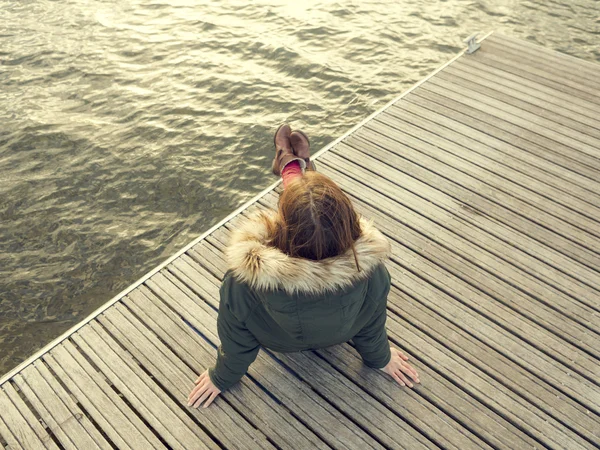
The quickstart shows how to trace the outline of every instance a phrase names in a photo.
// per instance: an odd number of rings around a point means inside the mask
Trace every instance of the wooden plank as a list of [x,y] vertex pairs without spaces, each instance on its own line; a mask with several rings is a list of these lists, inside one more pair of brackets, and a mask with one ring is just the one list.
[[471,107],[486,110],[510,123],[530,130],[534,133],[560,143],[596,159],[600,164],[600,154],[598,150],[599,140],[580,133],[573,133],[570,129],[535,115],[483,94],[465,88],[455,82],[450,81],[445,77],[440,76],[433,79],[427,85],[428,89],[438,93],[443,93],[451,99],[461,101]]
[[481,109],[474,109],[460,102],[446,97],[444,91],[440,94],[424,89],[420,89],[413,94],[407,96],[406,101],[411,103],[416,98],[448,111],[450,116],[460,120],[472,127],[499,139],[511,145],[524,153],[529,153],[558,165],[564,173],[572,172],[577,175],[589,179],[588,183],[597,183],[600,169],[595,167],[596,159],[556,142],[535,134],[528,130],[514,125]]
[[487,39],[485,43],[487,49],[491,49],[500,54],[510,55],[510,57],[522,61],[528,65],[534,64],[535,67],[551,72],[562,73],[570,77],[576,81],[580,81],[589,87],[600,89],[600,82],[597,81],[600,74],[600,67],[596,66],[578,63],[573,64],[570,59],[562,58],[560,54],[549,51],[543,47],[531,48],[526,45],[516,44],[511,40],[497,36],[491,39]]
[[[467,395],[482,402],[492,411],[498,412],[520,428],[526,427],[536,440],[549,447],[566,448],[588,448],[587,442],[576,434],[569,430],[565,430],[562,424],[543,413],[531,404],[514,394],[512,390],[503,386],[449,351],[445,346],[434,341],[424,333],[411,326],[408,322],[392,314],[388,321],[388,327],[390,338],[406,346],[409,352],[417,352],[432,366],[465,389]],[[485,421],[482,426],[490,426],[492,421]],[[468,383],[461,381],[468,379]]]
[[[475,339],[457,325],[438,314],[437,309],[431,309],[420,303],[419,295],[398,290],[396,279],[415,276],[399,266],[391,265],[390,270],[394,286],[391,291],[388,303],[390,310],[407,321],[415,328],[425,333],[441,345],[446,347],[461,358],[491,377],[499,390],[503,386],[517,394],[536,408],[526,407],[532,411],[538,408],[562,424],[568,427],[591,442],[600,442],[600,431],[597,426],[598,417],[592,414],[586,409],[514,363],[490,347]],[[401,341],[407,345],[424,358],[429,358],[433,356],[413,341],[402,337]],[[541,414],[542,428],[547,426],[547,419]],[[509,404],[509,416],[517,413]],[[518,415],[514,420],[518,422],[525,418]],[[526,423],[519,428],[529,429]],[[438,362],[434,359],[432,365]]]
[[448,83],[441,82],[441,85],[437,83],[429,83],[418,91],[423,91],[436,94],[449,100],[460,103],[479,114],[479,112],[490,115],[501,121],[500,127],[527,140],[538,144],[553,152],[562,152],[566,156],[595,170],[600,170],[600,164],[594,149],[553,131],[539,127],[531,130],[532,123],[500,110],[488,106],[476,99],[472,99],[463,92],[455,92]]
[[[587,231],[600,233],[600,209],[586,202],[565,194],[560,190],[524,175],[509,167],[500,165],[477,153],[469,151],[469,146],[455,144],[444,128],[434,126],[431,122],[397,108],[391,108],[388,113],[379,115],[373,122],[372,129],[395,140],[401,139],[403,143],[445,164],[469,175],[469,179],[477,180],[534,206]],[[377,127],[378,122],[387,128]],[[409,141],[403,141],[408,134]],[[435,131],[429,131],[432,126]]]
[[[577,221],[577,226],[560,219],[564,219],[562,210],[546,205],[544,209],[535,209],[520,199],[487,186],[472,176],[440,162],[451,157],[444,154],[435,158],[431,156],[431,152],[435,152],[436,147],[382,123],[375,121],[356,134],[366,140],[377,143],[385,142],[387,151],[398,151],[401,147],[404,151],[403,156],[421,164],[426,163],[425,167],[435,167],[435,172],[446,178],[454,180],[454,184],[477,193],[477,197],[482,197],[497,204],[493,209],[509,210],[541,225],[551,229],[565,237],[597,252],[600,252],[600,246],[596,239],[592,239],[590,234],[596,236],[599,232],[597,222],[582,219]],[[469,193],[461,198],[468,198],[473,195]],[[393,160],[399,162],[398,157]]]
[[[498,298],[490,297],[481,290],[477,290],[456,277],[456,274],[451,275],[429,261],[435,261],[439,264],[446,260],[446,255],[432,252],[433,257],[423,257],[420,252],[429,251],[428,247],[419,246],[416,250],[405,245],[409,236],[401,235],[398,243],[392,243],[395,254],[400,255],[402,263],[414,267],[418,267],[423,277],[435,285],[441,285],[457,299],[466,303],[490,322],[501,324],[503,329],[512,330],[513,335],[500,331],[505,337],[518,343],[517,353],[524,352],[522,361],[528,363],[539,358],[538,366],[532,368],[541,376],[549,376],[557,389],[563,389],[569,386],[569,392],[576,396],[585,404],[588,400],[592,402],[590,408],[597,408],[600,403],[600,392],[595,395],[590,394],[597,389],[582,377],[576,383],[572,378],[573,372],[578,372],[581,368],[580,364],[589,366],[585,372],[594,380],[598,365],[590,362],[589,357],[534,324],[527,319],[515,314],[498,302]],[[321,164],[325,166],[325,173],[339,183],[341,180],[339,174],[326,169],[331,167],[325,158],[320,158]],[[572,358],[572,352],[579,353],[576,365],[563,362],[569,366],[557,370],[564,360]],[[538,371],[543,363],[553,368],[547,373]],[[349,171],[339,162],[334,162],[335,166],[347,172]],[[364,185],[360,187],[364,192],[368,189]],[[588,388],[582,389],[581,383],[586,384]],[[349,185],[342,182],[342,186],[347,189]],[[383,184],[377,183],[379,188],[384,189]],[[368,181],[373,186],[373,176]],[[557,357],[562,361],[552,359]],[[558,357],[561,353],[565,357]],[[596,397],[595,401],[590,397]]]
[[553,50],[549,48],[532,43],[525,40],[515,38],[504,34],[495,33],[490,36],[491,40],[513,48],[520,49],[523,54],[552,60],[557,64],[561,65],[592,76],[596,76],[600,70],[597,63],[581,59],[567,54],[563,52]]
[[121,349],[119,345],[115,342],[97,322],[93,322],[71,337],[82,351],[86,354],[128,401],[171,448],[217,448],[216,444],[180,409],[180,405],[173,402],[148,375],[144,373],[131,356]]
[[595,89],[589,88],[566,78],[537,69],[527,64],[523,64],[493,52],[494,51],[486,51],[484,46],[478,51],[469,56],[477,60],[530,80],[534,80],[549,87],[576,97],[584,99],[590,103],[600,107],[600,93]]
[[591,204],[600,205],[600,183],[563,168],[554,162],[522,150],[509,143],[481,130],[486,128],[485,124],[472,120],[458,112],[417,96],[409,96],[406,101],[394,105],[388,110],[391,115],[399,109],[430,120],[436,128],[443,128],[446,134],[454,137],[454,142],[461,143],[472,151],[488,157],[492,161],[510,166],[557,188],[567,193]]
[[[373,410],[375,415],[364,417],[360,406],[350,405],[343,401],[346,395],[346,391],[338,386],[339,389],[333,397],[327,397],[317,390],[321,397],[326,399],[349,418],[360,425],[362,429],[368,430],[382,421],[386,424],[391,415],[387,420],[385,415],[377,416],[376,412],[378,409]],[[395,428],[395,434],[391,435],[380,435],[376,437],[379,441],[391,446],[396,447],[403,443],[412,442],[420,447],[426,444],[424,440],[420,437],[418,433],[401,423],[393,422],[388,425]],[[161,280],[160,286],[155,284],[152,288],[153,292],[164,299],[168,299],[169,294],[180,296],[178,292],[173,290],[173,286],[177,286],[179,292],[187,291],[187,297],[191,299],[195,296],[193,292],[187,289],[176,280],[171,277],[168,279]],[[371,399],[366,399],[367,403],[371,404],[371,408],[378,408],[376,402]],[[216,301],[217,297],[213,295],[203,299],[207,301]],[[213,283],[212,289],[218,292],[218,286]],[[211,325],[215,327],[216,333],[216,316]],[[314,387],[308,380],[304,379],[304,382]],[[196,315],[188,312],[188,316],[193,317]]]
[[189,256],[197,263],[203,266],[207,270],[214,274],[220,281],[229,267],[226,258],[226,257],[222,249],[222,242],[214,240],[212,237],[206,240],[204,246],[195,248],[193,253]]
[[[500,101],[500,106],[504,108],[503,110],[531,118],[530,114],[544,119],[542,122],[546,127],[550,127],[564,135],[573,137],[580,141],[592,144],[600,138],[600,121],[589,120],[594,125],[589,125],[585,123],[586,116],[580,115],[572,112],[568,109],[540,99],[528,92],[521,92],[506,88],[501,85],[480,77],[467,66],[450,66],[438,74],[438,78],[446,80],[462,86],[466,89]],[[519,110],[529,113],[525,114],[519,112]],[[510,108],[501,104],[511,105]]]
[[[452,226],[453,216],[462,217],[481,229],[480,235],[483,242],[488,240],[487,234],[494,234],[506,243],[519,248],[525,253],[536,255],[543,263],[568,274],[572,278],[579,279],[584,283],[597,289],[600,282],[599,274],[576,263],[570,263],[569,259],[556,252],[547,251],[547,247],[560,240],[552,233],[548,233],[545,228],[538,227],[520,228],[515,227],[515,231],[496,225],[488,216],[501,220],[514,217],[499,205],[489,205],[485,202],[477,203],[478,198],[469,191],[463,191],[450,184],[444,178],[432,176],[432,172],[426,171],[412,161],[419,163],[419,155],[413,156],[414,150],[382,136],[376,137],[377,143],[365,140],[361,134],[357,136],[347,140],[348,147],[340,143],[340,151],[360,152],[372,158],[385,163],[393,160],[393,167],[402,171],[410,176],[402,179],[402,188],[412,194],[406,194],[406,202],[415,212],[423,209],[420,198],[424,197],[448,212],[443,214],[438,208],[423,210],[422,214],[428,216],[438,212],[444,217],[437,221],[445,226]],[[470,214],[453,199],[469,199],[469,203],[481,205],[477,214]],[[571,249],[577,248],[577,244],[569,244],[557,249],[569,256],[575,253]],[[585,296],[581,301],[598,310],[600,301],[589,300]],[[526,261],[524,271],[534,263],[531,259]],[[436,161],[424,166],[430,168],[435,167]],[[586,294],[586,289],[578,289],[579,294]],[[524,221],[515,217],[515,224]],[[590,251],[590,260],[594,261],[595,257]],[[393,153],[388,153],[385,149],[393,149]],[[452,199],[443,194],[455,195]],[[560,289],[569,288],[561,284]],[[547,223],[552,228],[552,220]],[[472,216],[478,220],[471,220]],[[547,244],[546,239],[551,240]],[[555,285],[553,280],[550,284]]]
[[[472,222],[487,223],[499,223],[529,237],[570,257],[591,268],[599,267],[600,257],[592,250],[587,248],[590,244],[585,239],[586,234],[582,231],[575,231],[575,236],[569,235],[570,225],[557,223],[553,217],[537,210],[529,213],[526,206],[520,205],[516,208],[507,208],[504,202],[500,203],[479,195],[479,190],[476,184],[469,189],[462,185],[455,177],[461,173],[442,166],[435,160],[399,142],[380,134],[376,135],[362,131],[355,134],[356,138],[360,138],[365,146],[372,145],[370,151],[376,151],[376,147],[395,152],[390,154],[396,168],[408,176],[402,179],[402,188],[421,196],[422,192],[433,198],[438,205]],[[501,196],[511,204],[512,198],[505,196]],[[576,238],[583,239],[584,245]],[[384,159],[384,163],[389,161]]]
[[147,428],[139,418],[123,401],[78,352],[71,342],[65,341],[42,358],[56,374],[69,388],[73,394],[112,442],[119,447],[144,449],[153,448],[165,448],[156,437]]
[[[590,412],[542,381],[522,369],[493,349],[476,341],[466,332],[461,329],[460,313],[452,312],[445,320],[439,307],[445,301],[431,295],[431,287],[424,286],[423,280],[418,278],[411,272],[393,263],[389,268],[394,286],[390,294],[388,307],[398,315],[415,324],[415,317],[420,330],[424,330],[438,342],[448,347],[498,381],[539,407],[558,420],[571,426],[576,423],[576,431],[592,441],[600,439],[600,430],[596,425],[596,421],[590,416]],[[378,228],[391,239],[399,235],[397,228],[390,219],[404,218],[404,214],[397,214],[385,205],[376,201],[379,211],[348,192],[359,212],[376,221]],[[421,289],[408,288],[404,292],[397,290],[405,287],[398,284],[400,280],[411,280]],[[429,311],[424,313],[423,305]]]
[[506,94],[521,95],[541,107],[551,110],[555,113],[580,122],[590,128],[598,130],[600,126],[595,118],[597,112],[588,108],[577,102],[573,102],[573,97],[555,91],[500,70],[480,63],[468,58],[460,61],[452,67],[452,72],[468,73],[471,77],[479,83],[500,90]]
[[[313,388],[327,397],[335,397],[333,390],[337,388],[345,394],[338,400],[348,407],[355,408],[365,419],[370,420],[371,431],[379,435],[383,434],[394,435],[394,423],[406,421],[419,430],[437,445],[443,448],[491,448],[482,441],[442,412],[431,406],[425,401],[419,401],[416,394],[401,389],[388,378],[381,388],[389,392],[397,399],[397,403],[387,409],[378,402],[371,400],[371,395],[358,387],[352,382],[332,369],[328,363],[316,357],[309,352],[301,352],[292,354],[275,353],[278,357],[307,381]],[[389,410],[395,410],[396,414],[400,415],[400,419],[395,420],[390,415]],[[389,416],[390,420],[388,425],[383,419]],[[363,366],[364,370],[374,371]]]
[[[0,432],[5,438],[9,445],[27,449],[44,449],[48,448],[35,431],[21,414],[16,406],[12,403],[3,387],[0,390],[0,411],[2,411],[2,416],[0,420],[4,422],[4,426],[10,431],[7,433],[0,428]],[[49,446],[55,443],[50,439],[50,442],[46,441]],[[11,439],[15,440],[11,443]],[[56,448],[55,444],[52,448]]]
[[14,380],[28,400],[36,409],[38,413],[65,449],[113,449],[110,445],[71,398],[70,394],[66,392],[42,362],[37,361],[16,376]]
[[[2,415],[0,415],[0,443],[2,443],[4,448],[12,450],[15,449],[23,449],[22,445],[19,442],[5,423],[2,418]],[[6,446],[3,444],[6,443]]]
[[[178,399],[183,407],[186,403],[187,396],[193,385],[193,380],[199,375],[193,371],[154,335],[148,332],[147,327],[136,318],[123,306],[118,305],[104,314],[100,321],[119,341],[131,353],[143,364],[162,385],[168,388],[172,396]],[[245,448],[251,441],[256,448],[273,448],[262,432],[256,429],[240,414],[234,409],[232,405],[221,398],[209,410],[187,408],[210,435],[229,448]]]
[[19,395],[11,383],[6,383],[2,385],[2,389],[14,406],[17,408],[18,412],[37,436],[47,449],[58,449],[58,446],[54,442],[52,438],[40,423],[28,406]]
[[515,49],[505,44],[492,41],[485,42],[485,49],[491,53],[499,55],[507,59],[521,64],[525,64],[529,67],[536,70],[542,71],[554,77],[568,80],[573,83],[578,84],[587,89],[596,90],[600,90],[600,83],[597,79],[600,71],[596,74],[596,79],[585,71],[574,69],[557,64],[557,58],[543,58],[544,52],[539,52],[536,56],[525,55],[517,49]]

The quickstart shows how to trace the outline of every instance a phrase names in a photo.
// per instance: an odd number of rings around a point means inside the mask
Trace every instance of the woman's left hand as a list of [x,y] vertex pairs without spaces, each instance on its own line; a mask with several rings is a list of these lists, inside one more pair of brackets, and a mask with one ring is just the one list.
[[195,382],[196,386],[191,392],[188,398],[188,406],[197,408],[204,402],[203,408],[208,407],[221,392],[212,382],[208,374],[208,370],[207,370],[201,374]]

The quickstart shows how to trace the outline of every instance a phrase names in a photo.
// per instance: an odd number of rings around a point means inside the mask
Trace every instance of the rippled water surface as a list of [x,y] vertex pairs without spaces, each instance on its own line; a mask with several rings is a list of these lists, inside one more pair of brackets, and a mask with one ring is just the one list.
[[505,0],[348,1],[130,0],[0,0],[0,374],[11,369],[36,349],[66,330],[273,181],[269,172],[274,128],[283,120],[305,129],[312,137],[313,148],[322,147],[457,53],[463,39],[474,31],[498,31],[593,61],[600,61],[600,4],[597,0],[527,1]]

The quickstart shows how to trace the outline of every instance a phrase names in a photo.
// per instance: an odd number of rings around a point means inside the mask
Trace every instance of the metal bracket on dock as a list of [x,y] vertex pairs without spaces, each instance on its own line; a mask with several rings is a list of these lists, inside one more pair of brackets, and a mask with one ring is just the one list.
[[479,33],[474,33],[466,39],[463,41],[468,45],[468,49],[466,51],[467,54],[471,54],[481,47],[481,44],[477,42],[477,38],[479,35]]

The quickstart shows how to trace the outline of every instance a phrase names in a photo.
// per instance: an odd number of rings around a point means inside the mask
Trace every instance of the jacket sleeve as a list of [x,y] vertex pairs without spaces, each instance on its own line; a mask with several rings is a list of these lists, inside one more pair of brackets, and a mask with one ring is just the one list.
[[243,377],[251,363],[256,359],[260,346],[259,342],[246,327],[243,320],[247,317],[244,307],[240,308],[236,307],[235,303],[243,303],[245,299],[241,298],[245,292],[230,276],[226,276],[220,290],[220,303],[217,324],[217,330],[221,344],[218,349],[216,365],[209,370],[209,376],[214,385],[222,392],[228,389]]
[[372,368],[382,368],[386,366],[390,360],[391,356],[390,345],[388,341],[386,328],[387,308],[387,297],[389,293],[391,284],[391,279],[389,273],[383,265],[373,277],[372,281],[376,286],[374,293],[370,300],[377,304],[372,317],[367,323],[353,339],[356,348],[366,365]]

